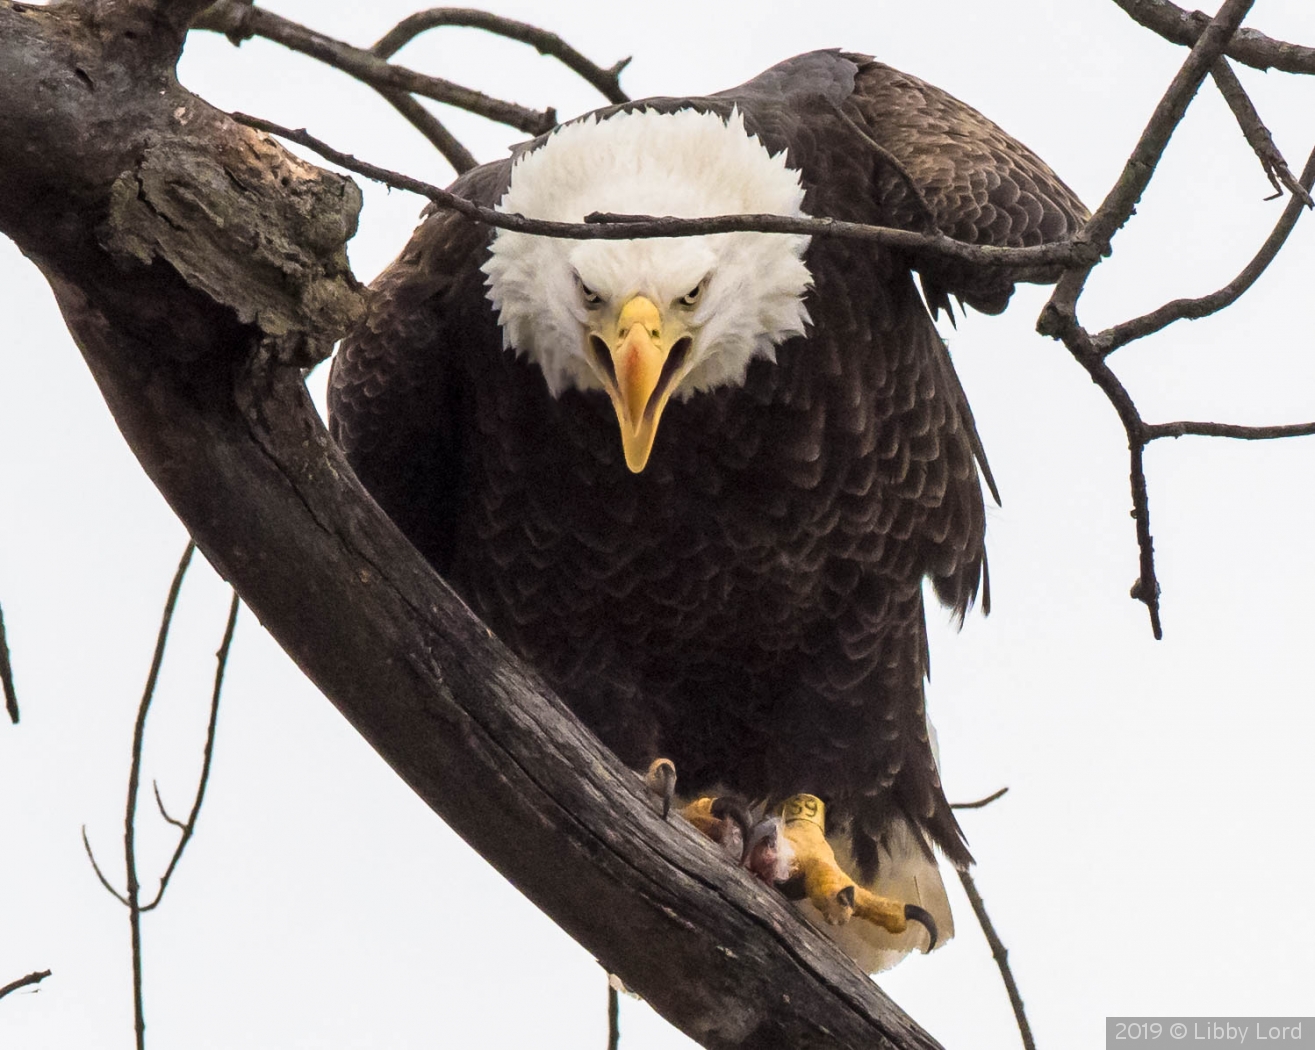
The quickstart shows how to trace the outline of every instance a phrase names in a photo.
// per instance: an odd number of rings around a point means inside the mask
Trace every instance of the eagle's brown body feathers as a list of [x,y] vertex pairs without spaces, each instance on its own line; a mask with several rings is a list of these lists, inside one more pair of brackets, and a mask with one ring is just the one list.
[[[869,243],[818,238],[804,257],[815,281],[807,302],[814,329],[751,365],[746,382],[671,402],[646,470],[628,472],[606,397],[570,389],[554,400],[536,366],[504,350],[481,270],[491,232],[450,212],[432,215],[375,286],[370,316],[336,360],[330,391],[333,431],[365,485],[444,576],[504,640],[542,672],[579,716],[626,762],[638,768],[660,754],[675,760],[685,790],[719,787],[758,800],[813,792],[851,823],[855,860],[871,869],[884,828],[901,815],[960,865],[970,859],[938,778],[922,701],[927,666],[922,581],[962,615],[977,595],[985,566],[980,447],[958,378],[916,290],[907,261]],[[750,131],[802,173],[807,213],[922,230],[934,225],[961,240],[1016,247],[1064,238],[1086,217],[1081,204],[1040,160],[968,107],[915,79],[855,56],[823,51],[795,59],[720,97],[640,103],[661,108],[741,109]],[[998,276],[948,269],[921,274],[934,306],[953,293],[986,310],[1002,309],[1012,287]],[[506,188],[511,162],[500,162],[461,177],[453,190],[492,206]]]

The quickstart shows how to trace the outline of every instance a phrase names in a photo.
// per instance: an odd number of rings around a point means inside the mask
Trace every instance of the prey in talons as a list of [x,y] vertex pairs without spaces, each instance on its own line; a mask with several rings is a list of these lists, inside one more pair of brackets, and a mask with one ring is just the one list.
[[[700,797],[679,807],[678,812],[699,831],[716,843],[758,878],[773,885],[787,877],[791,857],[789,844],[781,834],[781,820],[777,817],[758,817],[746,801],[733,795]],[[674,763],[664,757],[652,762],[644,777],[646,786],[659,803],[664,819],[669,815],[675,795],[676,773]]]

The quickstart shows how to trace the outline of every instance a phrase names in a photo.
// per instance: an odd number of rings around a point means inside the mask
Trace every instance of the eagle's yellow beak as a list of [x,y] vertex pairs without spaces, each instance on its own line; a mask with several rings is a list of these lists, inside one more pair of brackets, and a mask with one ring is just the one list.
[[[682,329],[673,340],[671,331],[664,333],[662,316],[656,305],[645,296],[635,296],[625,303],[608,338],[593,334],[588,337],[595,346],[594,356],[618,419],[627,466],[634,473],[642,472],[648,460],[662,413],[677,382],[689,340]],[[673,361],[672,350],[678,343],[682,345]],[[604,346],[608,360],[601,360]]]

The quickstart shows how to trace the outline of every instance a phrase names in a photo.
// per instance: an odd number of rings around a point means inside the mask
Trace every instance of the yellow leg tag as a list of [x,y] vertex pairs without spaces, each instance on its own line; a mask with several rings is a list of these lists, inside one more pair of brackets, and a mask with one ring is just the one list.
[[788,824],[797,821],[806,821],[815,825],[825,833],[825,805],[818,797],[807,794],[798,794],[786,800],[782,807],[782,818]]

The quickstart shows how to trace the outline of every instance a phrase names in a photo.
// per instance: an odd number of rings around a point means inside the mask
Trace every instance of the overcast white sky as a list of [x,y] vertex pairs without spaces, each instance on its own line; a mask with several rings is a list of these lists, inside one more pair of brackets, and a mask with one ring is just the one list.
[[[967,800],[1009,785],[1005,800],[964,818],[982,891],[1008,947],[1041,1047],[1097,1047],[1106,1014],[1315,1014],[1315,911],[1308,878],[1315,865],[1312,654],[1315,442],[1256,444],[1186,439],[1153,447],[1148,459],[1166,638],[1153,643],[1143,607],[1126,597],[1137,570],[1123,435],[1112,410],[1062,348],[1032,331],[1044,293],[1027,288],[1003,318],[972,317],[948,335],[1005,500],[988,520],[994,611],[956,633],[934,612],[932,704],[950,797]],[[605,981],[598,965],[437,821],[243,612],[234,649],[208,798],[196,838],[162,908],[145,919],[148,1038],[155,1048],[603,1047]],[[186,534],[128,454],[35,269],[0,240],[0,590],[23,707],[21,726],[0,725],[0,984],[37,968],[55,971],[39,990],[0,1000],[0,1048],[130,1047],[131,1013],[126,915],[95,882],[78,839],[84,822],[105,868],[121,883],[122,808],[133,716],[148,665],[158,612]],[[676,0],[646,6],[504,1],[493,9],[556,30],[603,65],[633,53],[622,83],[633,96],[717,91],[801,50],[834,45],[872,53],[969,101],[1042,154],[1092,207],[1100,201],[1185,52],[1134,26],[1110,0],[879,0],[793,4]],[[1208,85],[1177,135],[1156,181],[1084,300],[1084,319],[1102,325],[1226,282],[1250,256],[1282,209],[1216,93]],[[1114,359],[1148,418],[1294,423],[1315,418],[1312,274],[1315,223],[1307,218],[1257,289],[1224,317],[1180,326]],[[185,83],[214,103],[309,129],[364,157],[444,183],[451,175],[425,142],[367,88],[271,45],[197,35],[180,68]],[[147,745],[146,771],[176,811],[189,803],[227,592],[204,565],[189,582]],[[955,884],[960,935],[947,949],[883,975],[882,985],[948,1047],[1013,1048],[1018,1038],[992,959]],[[601,104],[591,90],[526,47],[445,29],[401,53],[403,63],[568,116]],[[1315,140],[1315,82],[1239,71],[1295,169]],[[368,280],[404,245],[423,201],[368,186],[360,233],[350,248],[357,273]],[[368,45],[415,1],[271,0],[270,7],[336,37]],[[1315,44],[1315,7],[1306,0],[1259,0],[1248,25]],[[622,1002],[624,1050],[692,1046],[638,1001]],[[493,159],[519,136],[455,114],[450,124],[480,158]],[[145,799],[142,818],[146,885],[172,845]]]

